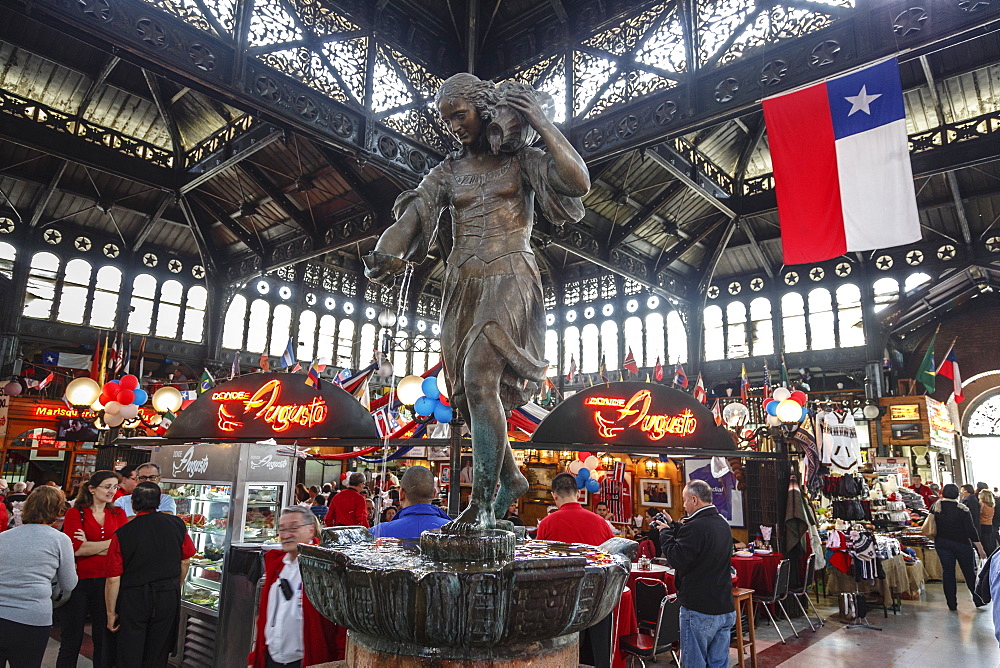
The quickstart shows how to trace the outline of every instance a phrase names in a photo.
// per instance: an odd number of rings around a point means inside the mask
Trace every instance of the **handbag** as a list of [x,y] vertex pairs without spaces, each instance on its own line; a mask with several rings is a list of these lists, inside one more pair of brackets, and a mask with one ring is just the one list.
[[929,538],[935,538],[937,530],[935,517],[936,515],[932,505],[932,508],[927,517],[922,525],[921,530],[922,535]]

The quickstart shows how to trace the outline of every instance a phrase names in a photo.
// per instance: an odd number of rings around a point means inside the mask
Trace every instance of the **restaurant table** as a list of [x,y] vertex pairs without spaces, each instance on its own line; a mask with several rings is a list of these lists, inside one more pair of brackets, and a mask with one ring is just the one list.
[[774,591],[777,569],[778,565],[783,558],[781,553],[774,552],[766,555],[756,555],[749,557],[733,556],[732,565],[736,570],[738,583],[741,588],[752,589],[762,595],[767,595]]
[[[633,588],[636,580],[640,578],[644,578],[653,579],[665,582],[665,575],[672,575],[673,570],[665,566],[656,564],[652,564],[648,570],[637,570],[634,566],[629,575],[626,583],[626,587]],[[673,593],[672,584],[672,576],[671,579],[671,585],[668,586],[668,593]]]
[[621,649],[620,637],[637,634],[639,630],[635,611],[633,594],[631,588],[626,587],[618,604],[613,612],[612,657],[612,668],[625,668],[628,656]]

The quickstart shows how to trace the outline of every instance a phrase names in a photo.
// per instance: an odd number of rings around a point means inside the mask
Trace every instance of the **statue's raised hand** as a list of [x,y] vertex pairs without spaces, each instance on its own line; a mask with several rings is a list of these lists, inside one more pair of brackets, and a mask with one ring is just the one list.
[[551,124],[544,111],[535,93],[528,89],[513,89],[506,93],[505,102],[523,114],[532,128],[539,132],[541,128]]
[[395,256],[377,251],[372,251],[362,257],[365,267],[365,274],[371,281],[385,285],[391,283],[394,277],[404,272],[407,266],[407,262]]

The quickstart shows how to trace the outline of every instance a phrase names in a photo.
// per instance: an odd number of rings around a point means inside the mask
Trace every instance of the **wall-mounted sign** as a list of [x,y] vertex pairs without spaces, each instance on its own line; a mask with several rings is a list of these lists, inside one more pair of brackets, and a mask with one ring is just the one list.
[[10,397],[6,395],[0,395],[0,442],[4,439],[6,435],[8,422],[8,415],[10,403]]
[[896,458],[874,457],[873,462],[875,472],[880,475],[897,475],[898,485],[906,487],[910,486],[910,474],[908,461],[904,458]]
[[931,431],[932,430],[954,433],[956,431],[954,423],[953,423],[946,404],[928,397],[927,402],[928,420]]
[[891,437],[893,441],[915,441],[923,439],[923,429],[921,424],[917,423],[900,423],[891,425]]
[[902,404],[898,405],[890,405],[889,410],[890,420],[919,420],[920,416],[919,405]]
[[[552,411],[539,425],[530,443],[549,450],[555,445],[588,445],[605,444],[612,450],[642,448],[647,452],[670,448],[721,450],[735,450],[734,443],[726,430],[716,425],[709,409],[685,392],[661,385],[638,382],[619,382],[595,386],[569,397]],[[561,450],[574,448],[556,447]]]
[[378,439],[372,415],[351,395],[340,388],[322,381],[317,389],[305,384],[303,375],[278,373],[244,375],[207,391],[177,416],[164,435],[168,438],[234,440],[256,441],[270,438],[283,439],[323,438],[349,439]]

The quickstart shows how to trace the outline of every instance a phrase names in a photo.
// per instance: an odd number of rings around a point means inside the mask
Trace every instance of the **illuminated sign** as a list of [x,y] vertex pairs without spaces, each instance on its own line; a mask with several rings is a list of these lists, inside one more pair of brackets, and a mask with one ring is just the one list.
[[635,427],[642,432],[652,441],[659,441],[669,434],[674,436],[685,437],[694,434],[697,428],[698,422],[690,409],[685,409],[678,415],[650,414],[651,392],[648,388],[638,391],[628,399],[598,396],[586,398],[584,405],[617,408],[612,414],[617,413],[617,417],[607,418],[601,410],[594,411],[594,420],[597,425],[599,435],[606,439],[615,439],[626,429]]
[[920,416],[919,405],[901,404],[903,405],[893,405],[889,406],[890,420],[919,420]]
[[[85,409],[82,411],[77,411],[76,409],[63,406],[41,405],[36,405],[32,416],[42,418],[71,419],[80,419],[88,421],[95,419],[96,415],[91,409]],[[140,406],[139,412],[147,420],[157,413],[151,409]]]
[[[254,393],[238,391],[219,391],[212,393],[211,399],[220,403],[218,410],[218,426],[220,430],[229,433],[235,432],[245,425],[237,419],[253,412],[252,418],[261,420],[272,427],[273,431],[280,433],[295,425],[311,428],[325,421],[329,411],[326,403],[318,396],[306,404],[283,404],[279,401],[283,384],[281,380],[275,379],[264,384]],[[234,415],[227,406],[226,402],[242,403],[242,413]]]

